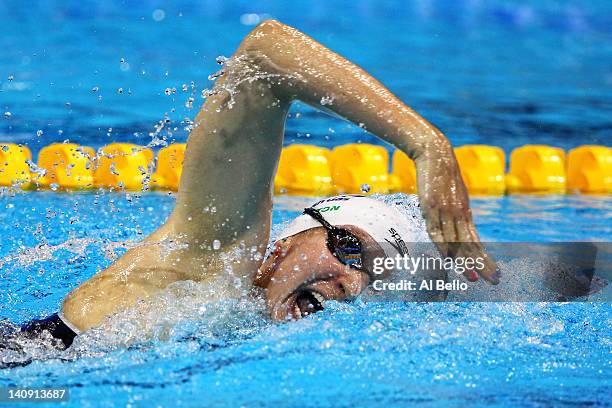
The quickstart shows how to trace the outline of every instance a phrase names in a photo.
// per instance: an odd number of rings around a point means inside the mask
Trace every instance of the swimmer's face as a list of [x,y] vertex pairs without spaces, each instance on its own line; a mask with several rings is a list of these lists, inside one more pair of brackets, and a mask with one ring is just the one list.
[[[369,285],[369,276],[367,272],[357,270],[344,265],[331,253],[326,244],[327,234],[325,228],[313,228],[276,243],[273,252],[262,264],[255,279],[255,284],[266,289],[267,304],[272,318],[279,321],[298,319],[324,309],[324,303],[328,300],[348,300],[358,295]],[[382,250],[366,233],[356,227],[346,226],[346,228],[356,235],[362,242],[364,267],[371,271],[373,257],[381,256]]]

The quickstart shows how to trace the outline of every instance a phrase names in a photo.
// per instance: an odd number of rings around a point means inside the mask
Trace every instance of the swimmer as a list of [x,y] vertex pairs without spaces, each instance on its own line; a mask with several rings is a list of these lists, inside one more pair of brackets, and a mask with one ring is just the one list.
[[[249,255],[230,261],[233,274],[251,285],[263,288],[271,317],[276,320],[295,319],[320,310],[324,301],[350,299],[368,287],[371,277],[372,258],[386,253],[378,243],[410,241],[409,220],[402,217],[398,210],[367,197],[343,196],[330,199],[342,209],[336,212],[322,210],[323,202],[310,207],[283,232],[267,258],[263,259],[270,236],[273,182],[282,146],[285,120],[292,103],[297,100],[344,118],[402,150],[415,161],[420,204],[429,235],[444,256],[485,258],[485,267],[478,271],[481,278],[493,284],[498,282],[495,263],[486,255],[473,224],[467,195],[451,145],[442,132],[401,101],[368,73],[297,30],[274,20],[268,20],[256,27],[242,42],[232,58],[225,63],[212,91],[197,116],[188,141],[176,204],[167,221],[135,248],[129,250],[117,261],[72,291],[64,300],[61,312],[46,319],[29,322],[22,330],[31,336],[46,330],[67,348],[79,333],[100,325],[110,316],[156,294],[175,281],[207,282],[224,273],[228,265],[218,254],[241,250]],[[466,276],[471,282],[479,278],[474,271],[467,271]]]

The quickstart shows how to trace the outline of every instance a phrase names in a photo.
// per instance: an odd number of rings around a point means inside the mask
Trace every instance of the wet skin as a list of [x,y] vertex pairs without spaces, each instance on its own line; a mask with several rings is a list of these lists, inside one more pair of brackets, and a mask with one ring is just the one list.
[[[65,317],[80,330],[98,326],[109,316],[157,293],[173,282],[184,280],[205,282],[226,272],[229,263],[221,261],[219,254],[242,250],[250,255],[230,261],[233,273],[245,281],[252,282],[254,271],[258,271],[269,239],[272,207],[273,180],[282,147],[285,119],[292,103],[299,100],[347,119],[400,149],[415,161],[420,202],[430,236],[438,245],[443,255],[485,258],[486,267],[479,271],[481,277],[492,283],[497,283],[495,263],[486,255],[473,224],[467,195],[451,145],[442,132],[401,101],[379,82],[357,66],[295,29],[273,20],[268,20],[257,27],[245,38],[236,52],[224,66],[223,71],[197,117],[188,141],[175,209],[168,220],[138,246],[128,251],[117,261],[71,292],[64,301],[62,311]],[[280,299],[296,284],[288,273],[283,272],[292,285],[281,288],[271,283],[267,285],[273,317],[282,318],[288,301]],[[350,270],[345,278],[334,274],[336,282],[347,280],[345,291],[348,297],[360,286]],[[339,292],[316,281],[323,291],[330,297],[340,296]],[[472,280],[479,278],[471,271],[465,275]],[[213,249],[212,241],[220,241],[221,248]],[[325,273],[337,273],[332,264]],[[320,254],[329,252],[321,242]],[[333,101],[323,106],[320,100]]]
[[384,256],[382,249],[367,233],[357,227],[346,225],[344,227],[360,239],[363,250],[363,263],[365,271],[358,270],[342,264],[329,250],[326,243],[327,231],[322,228],[314,228],[275,243],[273,251],[260,268],[254,280],[255,285],[266,288],[266,298],[271,317],[278,321],[301,318],[323,309],[325,300],[349,300],[359,295],[369,285],[374,258]]

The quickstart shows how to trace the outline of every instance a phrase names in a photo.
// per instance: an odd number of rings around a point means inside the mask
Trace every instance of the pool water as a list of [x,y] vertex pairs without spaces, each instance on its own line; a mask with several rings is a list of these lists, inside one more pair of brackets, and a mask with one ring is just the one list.
[[[366,303],[359,300],[352,303],[327,302],[327,310],[297,322],[276,325],[267,319],[260,303],[248,300],[207,302],[202,294],[207,289],[189,283],[163,297],[153,319],[161,326],[153,340],[142,340],[121,334],[94,333],[78,339],[70,350],[59,352],[33,346],[26,355],[4,354],[5,362],[34,360],[29,366],[0,369],[0,387],[12,384],[26,385],[69,386],[73,406],[110,406],[114,404],[177,406],[295,405],[352,406],[357,404],[384,405],[391,403],[458,406],[468,405],[607,405],[612,385],[612,311],[609,303]],[[47,192],[0,197],[0,234],[3,238],[0,266],[2,317],[16,324],[57,311],[66,293],[104,267],[134,241],[151,232],[171,211],[175,198],[166,194],[62,194]],[[610,199],[593,197],[512,197],[473,200],[475,219],[484,240],[545,242],[569,239],[599,241],[611,236],[610,210]],[[280,224],[299,214],[296,210],[312,199],[282,196],[275,201],[274,224]],[[177,314],[185,320],[171,324]]]
[[[612,83],[609,60],[612,49],[612,6],[606,1],[567,2],[539,1],[524,4],[520,2],[459,0],[417,1],[334,0],[314,3],[306,0],[292,1],[290,8],[283,1],[174,1],[167,5],[153,0],[130,3],[129,8],[122,0],[83,3],[77,0],[60,2],[6,0],[0,3],[0,50],[0,113],[11,112],[9,117],[0,114],[0,134],[4,141],[27,144],[35,155],[42,146],[65,139],[96,148],[115,141],[149,144],[157,122],[167,119],[172,122],[156,135],[161,140],[183,142],[186,138],[184,118],[193,118],[202,102],[201,91],[212,86],[207,76],[218,70],[216,56],[230,56],[257,20],[271,16],[298,28],[366,69],[408,104],[443,130],[455,146],[471,143],[493,144],[509,150],[527,143],[544,143],[568,149],[583,144],[610,144],[610,114]],[[380,143],[361,129],[297,104],[287,123],[285,143],[301,142],[329,146],[358,141]],[[190,97],[195,97],[191,108],[187,107]]]
[[[0,3],[0,141],[28,144],[35,156],[44,145],[65,140],[96,148],[117,141],[159,146],[187,140],[186,126],[202,102],[201,91],[211,86],[208,75],[217,70],[216,56],[230,55],[255,22],[270,15],[298,28],[365,68],[446,133],[453,144],[482,143],[500,146],[507,152],[526,143],[549,144],[567,149],[584,144],[610,145],[612,92],[609,56],[612,50],[612,6],[607,2],[426,1],[335,0],[315,2],[212,1],[134,2],[32,1],[7,0]],[[27,365],[0,369],[0,385],[70,387],[70,406],[290,406],[419,405],[434,406],[609,406],[612,387],[612,310],[609,303],[399,303],[328,303],[325,311],[291,324],[271,324],[258,301],[204,301],[208,288],[184,282],[157,299],[155,335],[143,341],[127,315],[116,333],[88,332],[67,351],[52,351],[41,345],[31,345],[25,354],[0,351],[2,363],[32,362]],[[0,193],[0,319],[13,325],[56,312],[64,296],[164,222],[174,204],[174,196],[160,193],[127,194],[100,192],[76,193]],[[472,199],[476,224],[484,241],[547,242],[612,241],[612,198],[583,196],[511,196]],[[329,147],[354,142],[381,143],[359,128],[296,103],[287,122],[285,143],[309,143]],[[295,216],[309,198],[276,197],[273,219],[275,226]]]

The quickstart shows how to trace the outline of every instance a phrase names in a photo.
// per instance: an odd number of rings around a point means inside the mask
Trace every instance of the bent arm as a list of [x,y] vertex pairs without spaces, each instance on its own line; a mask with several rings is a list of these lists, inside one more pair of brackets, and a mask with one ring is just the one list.
[[[211,96],[204,103],[189,137],[175,209],[167,222],[146,239],[147,246],[132,249],[113,265],[74,291],[66,300],[63,313],[80,328],[95,326],[106,316],[134,304],[139,299],[146,298],[174,281],[184,279],[201,280],[222,271],[229,271],[237,277],[247,277],[260,266],[262,254],[268,242],[271,217],[273,179],[282,147],[285,118],[292,102],[298,99],[324,110],[330,110],[367,130],[405,152],[416,161],[421,206],[432,238],[446,254],[465,257],[486,257],[473,224],[467,195],[449,142],[440,131],[403,103],[380,83],[360,68],[295,29],[274,21],[266,21],[248,35],[232,58],[227,62]],[[487,259],[485,270],[478,272],[488,281],[496,283],[495,264]],[[234,250],[241,250],[241,257],[226,259]],[[166,252],[164,242],[173,244]]]
[[330,111],[364,128],[375,135],[401,149],[414,159],[418,159],[425,151],[450,149],[448,141],[440,131],[412,109],[407,106],[381,83],[359,67],[295,29],[275,21],[266,21],[254,32],[249,35],[236,54],[248,55],[260,65],[260,71],[275,72],[287,79],[275,82],[275,92],[281,99],[300,100],[322,110]]
[[[259,243],[267,240],[272,183],[282,144],[283,123],[292,100],[300,100],[320,109],[334,112],[397,147],[415,160],[421,204],[430,235],[445,255],[484,257],[488,266],[479,274],[491,282],[496,283],[495,265],[484,252],[472,221],[467,192],[462,180],[451,145],[442,132],[405,104],[379,82],[357,66],[295,29],[273,20],[263,23],[248,35],[225,68],[224,74],[215,87],[216,94],[204,105],[198,117],[203,124],[191,134],[177,204],[177,218],[184,221],[211,203],[223,203],[223,209],[207,221],[222,236],[241,236],[255,226],[266,226],[257,230]],[[213,135],[228,128],[227,120],[237,127],[233,132],[225,132],[223,138]],[[219,140],[236,140],[240,148],[221,146]],[[217,174],[221,171],[229,177],[201,180],[204,174]],[[216,169],[210,167],[211,151],[216,157],[222,152],[224,160],[215,160]],[[240,179],[240,191],[235,192],[231,184]],[[476,279],[471,272],[469,278]]]

